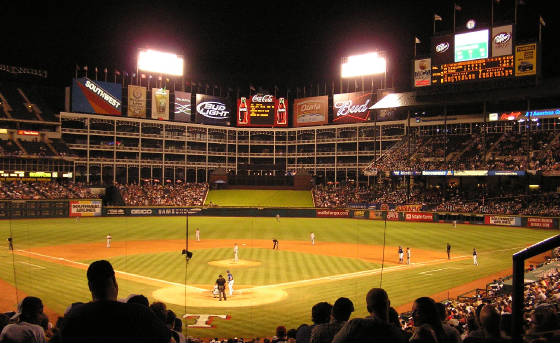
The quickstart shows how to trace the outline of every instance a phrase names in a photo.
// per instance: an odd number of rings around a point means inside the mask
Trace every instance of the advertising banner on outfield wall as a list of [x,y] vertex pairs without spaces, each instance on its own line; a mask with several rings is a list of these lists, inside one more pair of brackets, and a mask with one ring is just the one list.
[[355,210],[353,211],[352,212],[352,216],[353,218],[362,219],[367,219],[368,217],[368,211],[364,210]]
[[369,210],[369,219],[376,220],[384,220],[383,211],[379,211]]
[[521,219],[520,217],[498,216],[491,216],[487,215],[486,217],[485,215],[485,224],[497,225],[506,226],[521,226]]
[[179,91],[174,91],[174,115],[173,120],[180,122],[191,122],[191,93],[187,92]]
[[132,85],[128,85],[128,111],[127,113],[128,117],[142,118],[146,118],[146,109],[147,91],[146,87]]
[[293,119],[294,127],[322,125],[328,123],[328,96],[319,96],[315,97],[311,97],[296,99],[294,101],[294,110]]
[[397,211],[410,212],[420,212],[422,209],[423,205],[421,204],[409,204],[407,205],[397,205],[396,208]]
[[388,211],[387,214],[387,220],[390,221],[399,221],[400,219],[399,212],[393,211]]
[[350,211],[348,210],[338,210],[328,209],[325,209],[321,210],[316,210],[317,216],[318,217],[349,217],[350,215]]
[[71,95],[72,99],[72,112],[96,114],[115,115],[122,115],[122,85],[120,84],[92,80],[88,78],[73,79],[72,91]]
[[405,221],[422,222],[433,222],[433,214],[431,213],[408,212],[406,213],[405,214]]
[[152,88],[152,112],[151,110],[152,119],[165,120],[169,120],[169,90],[161,88],[160,89],[156,88]]
[[554,220],[551,218],[536,218],[530,217],[528,218],[527,219],[527,225],[528,227],[549,228],[554,228]]
[[373,103],[373,98],[374,94],[370,92],[365,93],[359,92],[352,93],[334,94],[333,97],[333,117],[332,122],[333,124],[356,123],[366,122],[370,120],[371,112],[370,108]]
[[84,201],[69,201],[69,216],[72,217],[98,216],[101,216],[102,212],[102,203],[100,200]]

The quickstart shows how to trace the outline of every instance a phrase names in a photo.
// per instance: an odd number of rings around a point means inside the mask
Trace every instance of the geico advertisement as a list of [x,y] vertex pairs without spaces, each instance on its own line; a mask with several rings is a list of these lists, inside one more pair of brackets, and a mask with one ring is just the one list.
[[102,205],[101,201],[69,201],[69,216],[77,217],[82,216],[101,216],[102,212]]

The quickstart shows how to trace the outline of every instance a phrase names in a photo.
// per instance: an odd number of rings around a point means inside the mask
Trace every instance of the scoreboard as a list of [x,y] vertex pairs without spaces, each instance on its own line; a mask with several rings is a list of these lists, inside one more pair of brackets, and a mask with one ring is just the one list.
[[459,82],[492,79],[510,77],[514,77],[514,58],[512,54],[506,56],[494,57],[490,58],[473,60],[461,62],[436,65],[432,65],[432,85],[436,85],[451,84]]
[[513,80],[521,76],[535,76],[539,72],[537,44],[533,42],[521,44],[516,44],[513,33],[513,24],[496,26],[452,34],[448,33],[431,37],[431,51],[430,56],[414,60],[412,81],[415,88],[433,86],[447,86],[498,80]]

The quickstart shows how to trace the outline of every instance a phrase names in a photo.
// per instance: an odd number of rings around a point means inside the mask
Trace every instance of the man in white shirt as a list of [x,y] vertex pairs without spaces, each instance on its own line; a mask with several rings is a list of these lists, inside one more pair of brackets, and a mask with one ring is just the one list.
[[106,247],[109,248],[111,247],[111,243],[112,237],[109,233],[106,237]]

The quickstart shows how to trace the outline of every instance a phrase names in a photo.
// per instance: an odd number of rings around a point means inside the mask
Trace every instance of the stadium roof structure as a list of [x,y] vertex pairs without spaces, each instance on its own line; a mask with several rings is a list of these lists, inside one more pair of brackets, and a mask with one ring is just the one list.
[[537,85],[522,87],[524,86],[496,89],[483,89],[466,92],[432,92],[427,94],[421,90],[406,92],[388,94],[372,105],[369,109],[379,110],[399,108],[401,109],[443,105],[491,102],[536,98],[556,97],[560,96],[560,79],[541,80]]

